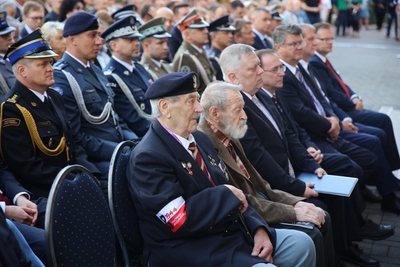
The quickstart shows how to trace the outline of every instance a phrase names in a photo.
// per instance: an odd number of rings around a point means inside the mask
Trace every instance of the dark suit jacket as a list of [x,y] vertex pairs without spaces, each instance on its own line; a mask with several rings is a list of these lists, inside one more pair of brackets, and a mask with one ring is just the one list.
[[137,138],[132,131],[128,129],[126,124],[116,116],[117,120],[116,126],[111,115],[106,122],[100,125],[95,125],[90,123],[83,118],[78,107],[71,89],[66,77],[62,71],[62,69],[72,74],[80,86],[87,110],[93,115],[98,116],[103,111],[105,104],[109,101],[114,102],[114,94],[107,79],[99,68],[91,64],[92,69],[96,74],[98,81],[85,67],[65,52],[63,56],[54,66],[55,88],[62,96],[67,113],[69,123],[74,132],[77,136],[79,142],[86,152],[91,160],[96,161],[110,161],[113,152],[118,143],[124,140]]
[[[208,135],[212,142],[218,154],[218,156],[226,165],[230,183],[240,189],[248,195],[255,210],[265,219],[268,224],[275,224],[285,222],[292,222],[296,221],[296,216],[293,205],[299,201],[304,200],[304,198],[296,197],[283,191],[277,190],[273,190],[267,181],[264,180],[250,163],[246,156],[242,146],[238,140],[234,139],[232,142],[236,153],[243,163],[250,176],[249,180],[243,173],[230,154],[214,132],[208,125],[204,119],[202,119],[199,124],[199,129]],[[259,193],[263,194],[267,199],[262,198],[256,194]]]
[[264,49],[272,49],[273,47],[271,43],[267,40],[267,45],[264,45],[264,43],[256,33],[255,35],[254,42],[252,46],[255,47],[253,48],[257,50]]
[[146,114],[151,114],[151,107],[149,101],[145,99],[145,93],[152,81],[143,66],[138,63],[134,63],[135,68],[134,72],[131,72],[112,57],[111,57],[110,61],[105,68],[105,72],[104,73],[108,80],[115,94],[114,98],[116,111],[132,131],[141,138],[146,133],[150,125],[150,122],[140,116],[126,96],[112,75],[113,72],[123,80],[130,90],[137,103]]
[[57,14],[53,11],[49,12],[45,17],[45,22],[50,21],[58,21],[59,19],[59,15]]
[[[331,71],[326,65],[318,56],[314,55],[309,60],[309,64],[314,67],[315,73],[317,73],[322,80],[326,86],[327,95],[331,99],[336,102],[337,105],[346,112],[355,110],[355,105],[349,97],[345,93],[334,75]],[[356,93],[351,90],[351,88],[346,85],[349,90],[351,95]]]
[[[48,97],[52,103],[51,107],[47,106],[32,92],[18,81],[17,81],[13,88],[4,96],[2,108],[1,150],[3,159],[8,166],[10,170],[23,187],[30,191],[37,197],[47,197],[55,177],[62,168],[70,164],[80,164],[86,167],[92,172],[98,173],[99,172],[94,165],[88,162],[84,151],[80,146],[76,145],[72,131],[67,123],[66,114],[63,105],[62,99],[58,93],[51,89],[47,90]],[[49,155],[44,153],[33,143],[32,138],[27,126],[27,122],[16,104],[21,105],[31,113],[42,142],[49,149],[55,149],[59,144],[64,134],[69,152],[66,148],[58,155]],[[11,97],[16,100],[15,104],[6,100]]]
[[[209,180],[191,155],[163,127],[159,122],[155,121],[143,139],[133,151],[127,169],[127,176],[129,180],[129,189],[138,214],[140,227],[145,241],[144,260],[149,262],[150,266],[205,266],[214,265],[232,267],[252,266],[256,263],[267,261],[256,257],[251,257],[251,247],[246,243],[242,233],[238,228],[237,215],[237,209],[240,203],[230,190],[224,186],[228,181],[221,169],[223,165],[220,161],[212,144],[206,134],[196,131],[193,135],[201,155],[210,174],[217,186],[213,187]],[[257,227],[265,227],[271,238],[272,244],[275,245],[275,233],[255,211],[251,206],[242,214],[252,235]],[[185,168],[185,164],[191,164],[191,173]]]
[[292,131],[286,126],[279,114],[270,98],[262,97],[260,90],[256,95],[257,97],[271,113],[278,125],[283,136],[281,137],[269,120],[262,112],[247,96],[243,94],[245,105],[244,109],[248,117],[247,123],[248,127],[247,133],[240,141],[245,151],[248,158],[263,179],[269,182],[272,188],[279,189],[297,196],[302,196],[305,189],[305,183],[289,176],[289,170],[288,161],[289,159],[296,170],[313,173],[316,169],[320,167],[308,153],[305,148],[299,141]]
[[22,38],[28,35],[28,33],[26,29],[24,28],[26,27],[22,27],[20,31],[20,38]]

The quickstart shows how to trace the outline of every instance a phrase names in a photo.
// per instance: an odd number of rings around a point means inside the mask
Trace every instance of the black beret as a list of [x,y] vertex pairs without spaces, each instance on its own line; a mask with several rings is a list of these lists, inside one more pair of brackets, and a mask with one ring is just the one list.
[[67,19],[64,25],[63,33],[63,37],[67,37],[71,35],[76,35],[86,31],[92,30],[96,30],[99,28],[98,21],[97,17],[93,15],[86,12],[76,12]]
[[172,96],[176,96],[196,92],[199,84],[199,80],[197,74],[194,72],[173,72],[175,73],[170,73],[163,76],[156,80],[148,89],[145,94],[145,99],[155,99]]

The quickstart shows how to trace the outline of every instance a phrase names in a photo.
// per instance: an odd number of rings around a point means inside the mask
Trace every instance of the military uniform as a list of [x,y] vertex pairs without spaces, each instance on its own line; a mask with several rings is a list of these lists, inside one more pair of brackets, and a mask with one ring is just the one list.
[[173,69],[171,65],[166,62],[162,61],[160,61],[161,66],[159,66],[150,58],[143,54],[140,63],[146,70],[152,79],[155,80],[164,75],[173,72]]
[[[214,81],[215,77],[214,76],[214,70],[204,51],[201,53],[196,50],[192,45],[185,41],[184,40],[176,53],[173,62],[173,67],[174,71],[179,72],[189,72],[193,71],[197,73],[199,77],[200,82],[198,90],[200,95],[210,82]],[[196,64],[192,57],[194,57],[199,61],[200,65]],[[203,72],[206,76],[204,78]]]

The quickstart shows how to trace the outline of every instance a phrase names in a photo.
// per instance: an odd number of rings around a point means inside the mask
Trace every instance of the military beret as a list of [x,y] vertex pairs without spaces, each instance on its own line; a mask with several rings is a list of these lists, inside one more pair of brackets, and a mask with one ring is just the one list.
[[16,28],[9,25],[7,21],[7,13],[6,11],[2,11],[1,13],[0,11],[0,36],[7,34],[16,30]]
[[209,26],[209,22],[208,24],[197,12],[195,8],[194,8],[185,16],[180,20],[177,24],[181,32],[186,29],[189,28],[205,28]]
[[67,19],[64,25],[63,33],[63,37],[67,37],[71,35],[76,35],[86,31],[95,30],[99,29],[98,18],[93,15],[86,12],[76,12]]
[[47,58],[57,56],[52,49],[46,40],[42,38],[42,35],[40,29],[37,29],[23,38],[11,45],[9,47],[5,54],[4,59],[8,58],[11,64],[15,64],[19,60],[23,58]]
[[142,36],[138,31],[136,25],[136,18],[133,16],[128,16],[116,22],[115,22],[103,31],[100,36],[108,42],[117,38],[137,38]]
[[142,36],[141,38],[140,36],[140,40],[143,40],[149,37],[160,38],[167,38],[172,36],[166,31],[166,29],[164,23],[166,19],[165,17],[160,17],[150,20],[138,28],[138,30]]
[[229,16],[230,15],[225,15],[211,22],[209,27],[208,28],[209,32],[218,31],[234,31],[237,29],[230,25]]
[[188,72],[175,72],[164,75],[152,83],[145,93],[145,99],[155,99],[172,96],[176,96],[196,92],[199,84],[199,80],[197,74],[194,72],[186,73]]

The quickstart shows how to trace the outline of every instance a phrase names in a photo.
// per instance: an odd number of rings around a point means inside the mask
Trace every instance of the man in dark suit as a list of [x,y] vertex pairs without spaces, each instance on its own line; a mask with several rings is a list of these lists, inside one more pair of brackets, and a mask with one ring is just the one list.
[[[133,150],[128,166],[127,173],[132,199],[138,212],[140,228],[144,236],[145,248],[143,259],[151,266],[205,266],[209,265],[228,266],[274,266],[271,262],[279,266],[315,266],[315,250],[311,239],[303,233],[296,231],[270,228],[248,203],[242,191],[229,184],[224,172],[224,163],[220,161],[210,140],[205,134],[197,131],[197,121],[199,113],[204,111],[198,102],[198,77],[194,72],[168,74],[155,81],[146,92],[146,98],[150,99],[154,115],[157,119],[137,147]],[[296,243],[288,245],[289,240]],[[302,244],[301,248],[294,244]]]
[[272,17],[269,10],[263,7],[258,7],[252,12],[251,16],[251,20],[253,29],[253,33],[255,34],[254,42],[253,46],[256,50],[269,48],[273,48],[271,41],[266,38],[267,35],[272,33],[271,32]]
[[4,55],[9,47],[14,41],[14,33],[16,28],[9,25],[7,21],[7,12],[3,10],[0,14],[0,96],[3,96],[14,84],[16,79],[12,70],[12,67],[9,61],[4,59]]
[[133,61],[139,54],[139,39],[140,35],[135,26],[136,20],[134,16],[128,16],[114,23],[102,32],[101,36],[107,43],[112,55],[110,61],[104,69],[104,73],[108,80],[115,94],[115,109],[128,126],[138,137],[142,137],[148,130],[150,123],[148,119],[151,112],[151,108],[149,102],[144,99],[145,91],[152,82],[143,66]]
[[365,109],[364,108],[361,98],[348,86],[345,83],[340,76],[334,69],[332,65],[326,57],[332,50],[333,46],[333,35],[329,24],[321,23],[316,24],[316,30],[315,34],[317,43],[315,55],[310,58],[310,65],[314,66],[316,71],[327,86],[327,96],[331,99],[357,123],[361,123],[365,125],[376,127],[383,130],[387,136],[380,141],[383,145],[387,159],[393,171],[400,168],[400,159],[394,135],[392,123],[389,117],[385,114]]
[[55,83],[54,87],[62,97],[67,113],[68,122],[74,133],[80,145],[84,148],[90,161],[94,163],[101,173],[101,181],[104,192],[108,187],[107,177],[109,166],[109,162],[116,146],[123,140],[134,139],[137,137],[118,116],[114,108],[114,94],[107,79],[99,68],[90,63],[96,57],[102,43],[102,40],[99,35],[97,18],[89,13],[83,12],[77,12],[69,17],[64,26],[63,35],[66,39],[67,49],[63,56],[54,66]]
[[[305,232],[313,239],[316,250],[317,258],[316,266],[336,266],[334,256],[331,224],[329,215],[325,216],[324,211],[310,203],[304,202],[305,198],[297,197],[283,191],[271,189],[270,184],[261,177],[248,160],[238,139],[242,138],[245,134],[247,129],[247,117],[243,109],[244,101],[240,91],[242,87],[224,82],[215,82],[208,86],[202,96],[200,103],[204,109],[202,117],[198,128],[208,135],[218,153],[218,157],[223,160],[226,165],[230,183],[240,189],[248,195],[255,210],[274,228],[280,228],[293,229]],[[302,227],[293,222],[312,222],[310,228]]]
[[[240,139],[249,160],[264,179],[268,180],[272,188],[280,189],[298,196],[314,197],[319,195],[311,189],[312,185],[307,185],[294,177],[294,170],[314,173],[320,176],[325,173],[318,163],[310,156],[305,148],[283,121],[270,97],[264,97],[259,89],[262,85],[262,75],[263,71],[260,66],[260,62],[251,47],[244,45],[232,45],[224,50],[221,56],[221,64],[224,75],[231,83],[243,85],[242,93],[245,101],[245,110],[248,117],[248,130],[244,138]],[[342,237],[347,233],[353,236],[348,239],[361,238],[366,234],[375,238],[383,239],[393,234],[393,227],[384,225],[376,225],[371,220],[365,221],[361,216],[364,206],[353,206],[351,200],[347,208],[351,210],[344,220],[349,223],[352,231],[344,232],[340,229],[343,225],[343,210],[337,209],[333,203],[337,199],[324,195],[319,197],[328,206],[334,225],[334,229],[338,229]],[[342,240],[334,247],[341,250],[337,252],[359,263],[377,265],[377,261],[369,258],[365,258],[361,251],[355,246],[351,246],[347,249],[347,240]],[[310,199],[321,206],[320,200]],[[377,237],[374,232],[378,233]],[[358,196],[354,197],[358,200]]]

